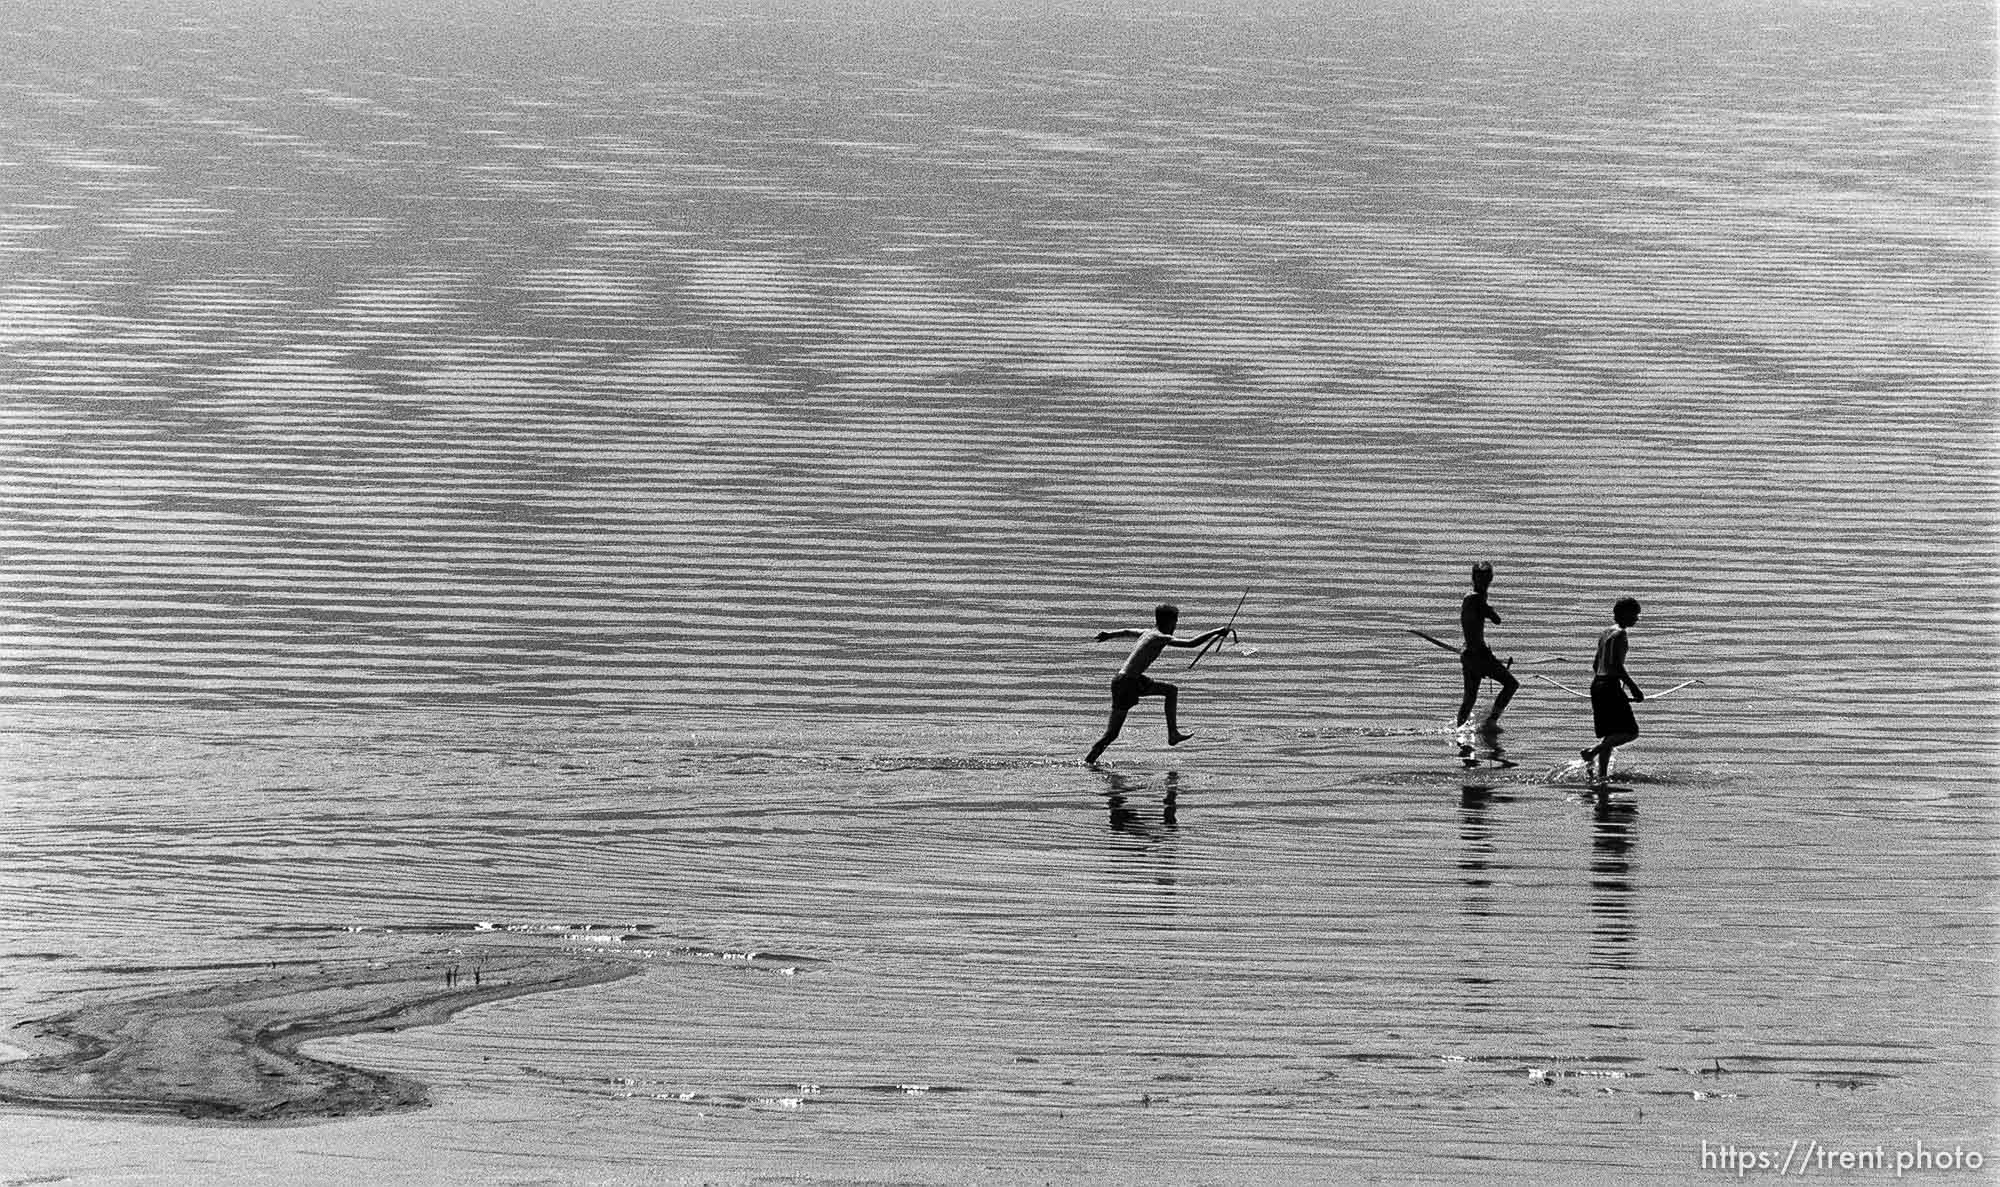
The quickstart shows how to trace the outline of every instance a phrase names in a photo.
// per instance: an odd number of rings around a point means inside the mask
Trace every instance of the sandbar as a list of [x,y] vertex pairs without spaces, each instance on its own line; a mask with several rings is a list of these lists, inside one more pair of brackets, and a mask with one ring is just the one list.
[[102,1112],[175,1114],[194,1119],[245,1122],[298,1122],[414,1109],[427,1103],[426,1085],[401,1076],[365,1070],[298,1054],[299,1045],[318,1038],[436,1024],[471,1006],[523,995],[606,983],[636,973],[639,966],[613,957],[504,949],[383,961],[339,961],[133,997],[111,997],[16,1026],[9,1037],[35,1054],[0,1065],[0,1103]]

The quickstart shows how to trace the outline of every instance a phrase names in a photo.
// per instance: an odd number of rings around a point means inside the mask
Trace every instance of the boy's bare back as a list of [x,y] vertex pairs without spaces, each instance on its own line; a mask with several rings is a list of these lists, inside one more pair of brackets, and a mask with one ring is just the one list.
[[1180,642],[1173,635],[1154,629],[1148,629],[1139,633],[1139,640],[1117,673],[1123,676],[1143,675],[1169,643]]

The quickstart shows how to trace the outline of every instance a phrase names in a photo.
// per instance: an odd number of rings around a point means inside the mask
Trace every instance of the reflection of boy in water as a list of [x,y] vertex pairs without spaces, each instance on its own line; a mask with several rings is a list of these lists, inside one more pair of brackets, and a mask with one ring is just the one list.
[[1613,750],[1636,739],[1640,733],[1630,702],[1644,702],[1645,696],[1624,668],[1628,647],[1627,629],[1636,623],[1641,613],[1640,602],[1630,597],[1618,599],[1614,606],[1614,627],[1606,630],[1599,637],[1593,662],[1593,677],[1590,689],[1594,731],[1599,736],[1596,744],[1580,751],[1587,773],[1593,760],[1597,763],[1596,779],[1601,782],[1608,779]]
[[1234,632],[1229,627],[1219,628],[1193,638],[1183,639],[1173,634],[1178,618],[1178,606],[1163,604],[1156,608],[1156,628],[1148,630],[1126,629],[1099,632],[1095,638],[1099,642],[1122,638],[1136,638],[1138,642],[1111,682],[1111,708],[1109,722],[1104,733],[1087,754],[1086,762],[1095,763],[1105,748],[1118,736],[1128,712],[1143,698],[1156,695],[1164,698],[1169,745],[1178,745],[1193,736],[1179,731],[1176,718],[1178,689],[1174,685],[1154,680],[1144,673],[1165,647],[1194,648]]
[[1472,712],[1483,679],[1493,679],[1501,687],[1483,724],[1488,727],[1497,726],[1499,717],[1519,687],[1519,682],[1485,644],[1484,627],[1487,620],[1499,625],[1501,618],[1487,603],[1486,591],[1492,581],[1493,571],[1490,563],[1482,561],[1474,565],[1472,572],[1473,591],[1464,597],[1461,607],[1461,626],[1465,641],[1461,657],[1464,691],[1454,724],[1463,727]]

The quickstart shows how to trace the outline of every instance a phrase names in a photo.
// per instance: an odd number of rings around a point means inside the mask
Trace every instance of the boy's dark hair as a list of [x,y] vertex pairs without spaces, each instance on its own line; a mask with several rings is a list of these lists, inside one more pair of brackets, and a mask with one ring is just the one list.
[[1618,599],[1615,603],[1613,608],[1614,620],[1620,623],[1627,623],[1636,621],[1641,612],[1641,605],[1637,599],[1629,596]]
[[1492,574],[1493,567],[1490,561],[1482,561],[1473,564],[1472,568],[1472,572],[1475,578],[1482,574],[1489,576]]
[[1164,603],[1157,606],[1155,612],[1156,627],[1161,630],[1170,633],[1177,622],[1179,613],[1178,605],[1168,603]]

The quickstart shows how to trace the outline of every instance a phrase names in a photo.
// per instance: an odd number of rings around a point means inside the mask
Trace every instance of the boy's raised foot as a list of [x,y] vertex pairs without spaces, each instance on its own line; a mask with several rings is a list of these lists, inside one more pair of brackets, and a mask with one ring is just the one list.
[[1193,738],[1195,735],[1188,733],[1169,734],[1169,746],[1177,746]]

